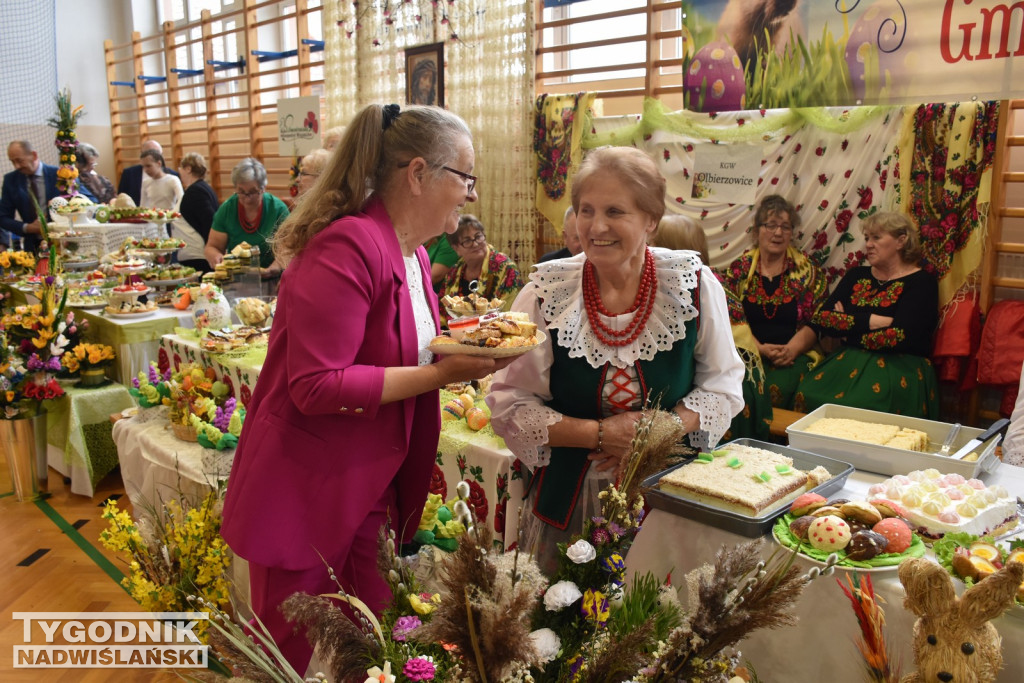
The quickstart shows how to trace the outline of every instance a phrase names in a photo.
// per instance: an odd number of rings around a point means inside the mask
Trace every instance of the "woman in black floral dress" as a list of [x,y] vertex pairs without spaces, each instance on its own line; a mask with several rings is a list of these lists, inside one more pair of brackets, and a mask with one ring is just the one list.
[[812,322],[822,335],[841,338],[843,346],[833,353],[799,385],[794,409],[809,412],[826,402],[880,411],[935,419],[938,413],[937,379],[929,359],[938,318],[938,285],[934,276],[919,267],[921,253],[918,232],[911,220],[902,214],[879,212],[866,219],[863,226],[868,266],[855,267],[846,274]]

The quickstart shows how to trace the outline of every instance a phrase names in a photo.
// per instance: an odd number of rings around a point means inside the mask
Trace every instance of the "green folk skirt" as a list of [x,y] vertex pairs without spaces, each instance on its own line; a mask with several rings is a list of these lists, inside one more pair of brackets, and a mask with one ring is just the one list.
[[806,376],[799,386],[794,401],[794,411],[810,412],[827,403],[843,405],[877,411],[938,420],[939,404],[937,379],[930,361],[926,358],[911,354],[879,353],[857,348],[844,348],[832,354]]
[[771,440],[770,427],[773,416],[773,408],[791,409],[794,395],[813,364],[811,355],[801,354],[791,367],[777,368],[765,363],[763,375],[757,368],[751,368],[745,375],[742,385],[744,404],[743,410],[732,420],[726,439],[750,438],[767,441]]

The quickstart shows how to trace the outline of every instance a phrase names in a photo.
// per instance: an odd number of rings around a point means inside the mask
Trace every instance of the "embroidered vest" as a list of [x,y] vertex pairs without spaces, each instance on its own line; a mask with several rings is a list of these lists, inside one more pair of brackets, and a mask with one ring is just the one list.
[[[535,481],[539,488],[533,512],[544,521],[562,530],[568,526],[590,464],[587,457],[591,449],[553,446],[549,465],[537,471]],[[584,419],[607,417],[602,411],[601,390],[609,373],[615,370],[609,363],[595,369],[583,358],[570,358],[566,349],[553,342],[554,359],[551,369],[550,385],[553,397],[546,405],[566,416]],[[641,400],[655,397],[661,392],[660,407],[668,410],[692,390],[695,370],[693,354],[699,318],[685,322],[685,337],[677,342],[667,351],[657,353],[651,361],[637,361],[635,365],[641,389]],[[700,292],[694,289],[694,299]]]

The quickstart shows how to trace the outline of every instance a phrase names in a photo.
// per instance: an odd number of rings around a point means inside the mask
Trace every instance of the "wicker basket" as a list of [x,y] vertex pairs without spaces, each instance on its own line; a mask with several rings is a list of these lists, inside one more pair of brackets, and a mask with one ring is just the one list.
[[171,424],[174,435],[180,440],[188,442],[197,442],[198,439],[197,430],[190,425],[185,425],[175,422],[171,423]]

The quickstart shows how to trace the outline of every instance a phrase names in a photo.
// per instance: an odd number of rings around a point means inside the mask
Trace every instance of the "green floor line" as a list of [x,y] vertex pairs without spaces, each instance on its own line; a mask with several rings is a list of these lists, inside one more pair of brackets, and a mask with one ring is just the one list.
[[126,576],[93,545],[87,540],[48,503],[44,500],[35,500],[36,506],[91,559],[102,570],[123,589],[121,582]]
[[0,498],[6,497],[7,496],[14,495],[14,492],[12,491],[10,492],[5,492],[7,493],[0,494]]

